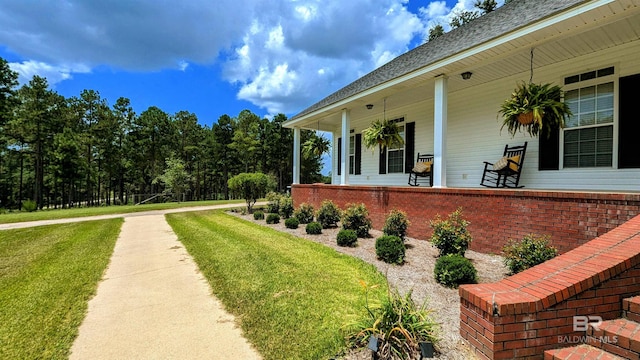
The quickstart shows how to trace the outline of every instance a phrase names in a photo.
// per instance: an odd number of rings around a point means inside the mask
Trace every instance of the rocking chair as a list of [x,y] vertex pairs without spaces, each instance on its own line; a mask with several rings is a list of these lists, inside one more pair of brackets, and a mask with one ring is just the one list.
[[525,157],[527,142],[522,145],[510,147],[506,145],[503,153],[503,157],[494,163],[484,162],[484,171],[480,185],[488,187],[499,188],[497,187],[510,188],[521,188],[525,186],[519,185],[519,181],[523,162]]
[[430,154],[422,154],[418,153],[417,156],[416,164],[413,169],[410,170],[408,184],[412,186],[419,186],[419,182],[428,182],[429,186],[433,186],[433,171],[432,169],[433,165],[434,155]]

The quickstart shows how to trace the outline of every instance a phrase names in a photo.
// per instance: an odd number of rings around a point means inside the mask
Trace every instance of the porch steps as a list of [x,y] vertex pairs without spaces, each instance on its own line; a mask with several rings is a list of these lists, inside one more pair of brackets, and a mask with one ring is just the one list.
[[545,351],[544,358],[546,360],[602,359],[619,359],[640,360],[640,320],[640,295],[635,297],[627,298],[622,300],[623,310],[623,318],[604,321],[597,327],[590,325],[586,333],[586,343],[570,347]]

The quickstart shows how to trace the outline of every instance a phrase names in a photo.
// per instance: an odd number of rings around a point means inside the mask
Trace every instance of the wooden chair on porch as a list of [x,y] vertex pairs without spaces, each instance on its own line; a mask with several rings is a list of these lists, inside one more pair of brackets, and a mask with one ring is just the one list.
[[434,155],[430,154],[422,154],[418,153],[416,163],[414,167],[410,170],[408,184],[412,186],[419,186],[419,183],[427,183],[428,181],[429,186],[433,186],[433,177],[432,172]]
[[522,167],[526,152],[527,142],[522,145],[514,146],[505,145],[503,157],[494,163],[484,162],[484,171],[480,185],[488,187],[492,187],[496,188],[500,187],[513,188],[520,188],[525,186],[518,185],[519,183]]

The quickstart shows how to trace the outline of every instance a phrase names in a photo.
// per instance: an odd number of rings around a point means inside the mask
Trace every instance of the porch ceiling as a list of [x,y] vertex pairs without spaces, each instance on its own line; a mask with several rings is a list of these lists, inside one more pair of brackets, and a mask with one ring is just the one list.
[[[433,98],[434,78],[441,74],[449,75],[448,92],[452,93],[468,87],[475,86],[509,76],[521,75],[525,81],[529,79],[530,51],[534,47],[534,82],[535,80],[535,69],[631,42],[640,40],[640,0],[613,1],[614,2],[588,10],[577,16],[561,18],[545,27],[535,23],[517,31],[526,30],[524,35],[505,34],[497,44],[483,44],[435,64],[431,64],[413,73],[385,83],[340,102],[318,110],[297,121],[295,125],[304,128],[333,131],[341,125],[341,110],[345,108],[350,110],[352,119],[369,116],[374,112],[382,114],[384,98],[388,110],[401,107],[417,102]],[[466,71],[470,71],[474,74],[470,80],[462,80],[459,74]],[[366,110],[366,104],[374,104],[374,109]]]

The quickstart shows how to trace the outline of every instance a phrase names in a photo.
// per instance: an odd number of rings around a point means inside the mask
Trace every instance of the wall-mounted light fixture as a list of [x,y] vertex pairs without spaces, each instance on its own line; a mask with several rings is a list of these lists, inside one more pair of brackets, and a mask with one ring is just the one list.
[[462,79],[465,80],[469,80],[471,78],[472,74],[471,72],[467,71],[461,74]]
[[372,109],[374,105],[372,104],[367,104],[366,107],[369,111],[370,110]]

